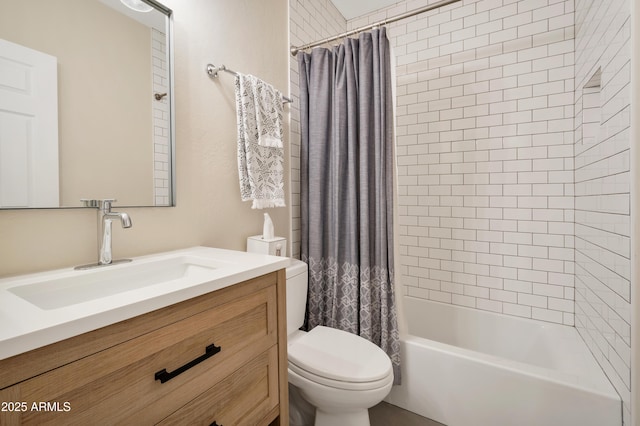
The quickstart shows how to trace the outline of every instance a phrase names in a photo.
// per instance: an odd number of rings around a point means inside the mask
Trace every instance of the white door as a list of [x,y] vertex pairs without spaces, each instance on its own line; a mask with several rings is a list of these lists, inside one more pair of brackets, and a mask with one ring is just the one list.
[[57,77],[57,61],[56,57],[0,39],[0,208],[47,207],[59,207],[58,144]]

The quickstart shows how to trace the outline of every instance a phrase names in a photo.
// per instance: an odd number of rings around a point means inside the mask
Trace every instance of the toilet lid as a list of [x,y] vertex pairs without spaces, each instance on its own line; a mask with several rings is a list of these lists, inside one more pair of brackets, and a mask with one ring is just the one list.
[[368,382],[377,381],[388,377],[392,369],[391,362],[386,353],[376,345],[361,337],[354,334],[323,326],[318,326],[301,337],[288,347],[288,356],[289,362],[304,370],[308,371],[318,376],[333,380],[345,382]]

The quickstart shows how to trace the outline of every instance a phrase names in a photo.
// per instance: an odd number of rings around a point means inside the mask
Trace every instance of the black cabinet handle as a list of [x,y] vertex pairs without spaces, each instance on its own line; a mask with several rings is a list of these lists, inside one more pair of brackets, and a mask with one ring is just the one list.
[[155,373],[155,380],[160,380],[161,383],[165,383],[175,377],[216,354],[221,351],[221,347],[212,344],[207,346],[204,354],[197,358],[180,367],[172,372],[167,372],[167,370],[163,369]]
[[216,421],[215,421],[209,426],[221,426],[223,425],[218,425]]

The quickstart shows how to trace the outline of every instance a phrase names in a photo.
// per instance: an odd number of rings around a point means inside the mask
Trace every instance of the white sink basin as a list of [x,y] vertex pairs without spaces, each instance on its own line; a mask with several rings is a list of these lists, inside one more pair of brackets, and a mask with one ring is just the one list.
[[286,267],[289,262],[287,258],[205,247],[194,247],[185,249],[134,258],[132,262],[85,270],[76,270],[70,268],[0,279],[0,360],[140,315],[239,283]]
[[45,278],[34,283],[8,288],[8,291],[42,309],[48,310],[61,308],[141,288],[165,283],[170,281],[188,278],[197,278],[206,279],[208,274],[223,265],[217,264],[213,261],[192,256],[179,256],[167,259],[142,263],[132,263],[104,267],[81,272],[77,275],[51,279]]

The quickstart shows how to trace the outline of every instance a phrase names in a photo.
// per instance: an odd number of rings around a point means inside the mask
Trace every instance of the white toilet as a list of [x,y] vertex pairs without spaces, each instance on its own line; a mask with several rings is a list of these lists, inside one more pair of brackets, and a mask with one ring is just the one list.
[[318,326],[307,333],[299,330],[304,322],[308,284],[307,264],[293,258],[286,270],[288,353],[290,393],[291,426],[310,425],[312,421],[304,413],[311,411],[311,419],[315,411],[315,426],[369,426],[368,409],[382,401],[390,392],[393,381],[393,373],[391,361],[382,349],[360,336],[328,327]]

